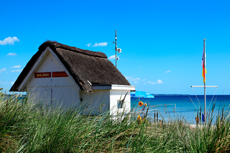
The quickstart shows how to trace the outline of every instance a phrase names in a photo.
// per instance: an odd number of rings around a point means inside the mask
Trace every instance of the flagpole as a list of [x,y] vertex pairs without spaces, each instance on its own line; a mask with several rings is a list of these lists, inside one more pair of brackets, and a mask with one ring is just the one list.
[[207,118],[206,107],[206,88],[209,87],[213,87],[217,88],[219,86],[206,86],[206,78],[205,74],[207,73],[206,68],[206,50],[205,45],[206,45],[205,43],[206,39],[204,39],[203,42],[203,48],[202,63],[202,69],[203,67],[202,73],[204,86],[191,86],[192,88],[195,87],[203,87],[204,89],[204,114],[202,114],[202,121],[204,116],[204,122],[206,123]]
[[204,82],[204,120],[206,124],[206,84]]
[[203,43],[204,47],[204,71],[203,69],[204,73],[204,79],[205,77],[204,84],[204,120],[206,124],[206,78],[205,74],[206,70],[206,53],[205,42],[205,38],[204,40],[204,45]]

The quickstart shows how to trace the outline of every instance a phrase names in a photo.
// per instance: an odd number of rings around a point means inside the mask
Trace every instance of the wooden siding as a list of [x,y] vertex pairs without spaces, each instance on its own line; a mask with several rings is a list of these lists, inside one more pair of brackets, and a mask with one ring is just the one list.
[[82,92],[82,100],[83,98],[82,104],[87,106],[85,112],[84,110],[84,114],[98,115],[99,114],[105,112],[109,110],[110,96],[110,90],[93,90],[93,92],[91,93]]
[[[74,87],[75,85],[71,80],[69,77],[61,77],[39,78],[35,78],[35,74],[34,73],[30,79],[28,86],[29,88],[34,87],[41,87],[41,86],[45,87],[49,86],[48,87],[52,86],[53,87],[63,87],[61,86],[70,87]],[[65,71],[63,69],[56,60],[50,52],[49,51],[45,58],[39,66],[35,71],[36,73],[49,72],[61,72]]]
[[[124,108],[127,114],[130,110],[131,105],[130,98],[130,90],[110,90],[110,111],[111,109],[110,114],[112,115],[116,115],[116,113],[122,113],[124,110]],[[128,92],[127,97],[126,95],[125,102],[123,108],[117,108],[117,105],[119,100],[123,100],[124,97],[127,92]]]
[[[59,107],[63,107],[68,108],[69,106],[74,107],[80,104],[79,87],[76,87],[75,85],[69,77],[55,77],[53,78],[52,76],[47,78],[36,78],[34,73],[29,81],[27,86],[28,90],[28,94],[29,94],[31,99],[35,101],[41,101],[47,103],[47,105],[51,105],[55,107],[57,106]],[[56,60],[54,56],[49,52],[44,56],[44,58],[38,66],[35,71],[35,73],[51,72],[63,72],[64,70]]]

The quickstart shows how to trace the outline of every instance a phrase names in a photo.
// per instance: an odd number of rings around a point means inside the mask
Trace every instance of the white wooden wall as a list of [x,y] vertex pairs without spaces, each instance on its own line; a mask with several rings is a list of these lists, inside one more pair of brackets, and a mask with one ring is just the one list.
[[83,98],[82,104],[87,106],[83,114],[86,114],[97,115],[104,112],[108,111],[110,106],[110,90],[93,90],[93,92],[91,93],[82,92],[82,100]]
[[[75,85],[69,77],[65,77],[49,78],[35,78],[34,75],[30,78],[28,85],[29,88],[33,87],[42,86],[60,86],[71,87],[75,86]],[[63,69],[53,56],[52,54],[48,52],[48,55],[47,53],[46,57],[38,67],[37,70],[34,71],[38,72],[49,72],[64,71]]]
[[[82,104],[85,104],[87,109],[84,112],[84,114],[98,115],[99,114],[107,111],[110,110],[110,115],[115,115],[123,113],[123,110],[126,114],[127,113],[131,110],[131,106],[130,91],[128,90],[94,90],[93,93],[88,93],[82,92],[82,96],[83,100]],[[123,100],[124,97],[127,92],[129,92],[128,93],[125,99],[125,102],[122,109],[117,107],[118,103],[119,100]]]
[[[66,107],[70,106],[73,107],[80,104],[79,87],[77,87],[69,77],[59,77],[51,78],[53,77],[47,78],[35,78],[34,73],[29,80],[27,87],[29,93],[33,99],[33,100],[38,101],[43,101],[48,103],[51,104],[51,101],[53,106],[61,106]],[[49,52],[45,55],[44,59],[34,72],[51,72],[64,71],[64,70],[56,60],[53,55]]]
[[[116,115],[118,113],[122,113],[124,110],[126,114],[127,113],[131,110],[130,94],[130,91],[128,90],[110,90],[110,111],[111,109],[110,114],[112,115]],[[126,95],[125,102],[123,108],[117,108],[117,104],[119,100],[123,100],[124,97],[127,92],[128,92],[127,97]]]

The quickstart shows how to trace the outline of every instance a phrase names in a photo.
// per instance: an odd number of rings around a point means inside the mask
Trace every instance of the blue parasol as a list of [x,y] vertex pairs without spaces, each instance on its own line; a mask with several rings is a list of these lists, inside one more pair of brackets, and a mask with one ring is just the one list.
[[154,96],[153,95],[148,93],[149,92],[139,91],[134,91],[136,92],[132,92],[130,93],[132,98],[154,98]]

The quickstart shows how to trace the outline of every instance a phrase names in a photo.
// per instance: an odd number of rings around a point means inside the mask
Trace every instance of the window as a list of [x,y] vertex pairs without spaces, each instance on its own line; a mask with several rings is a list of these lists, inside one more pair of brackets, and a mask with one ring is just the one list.
[[122,100],[118,100],[117,104],[117,108],[123,108],[123,101]]

